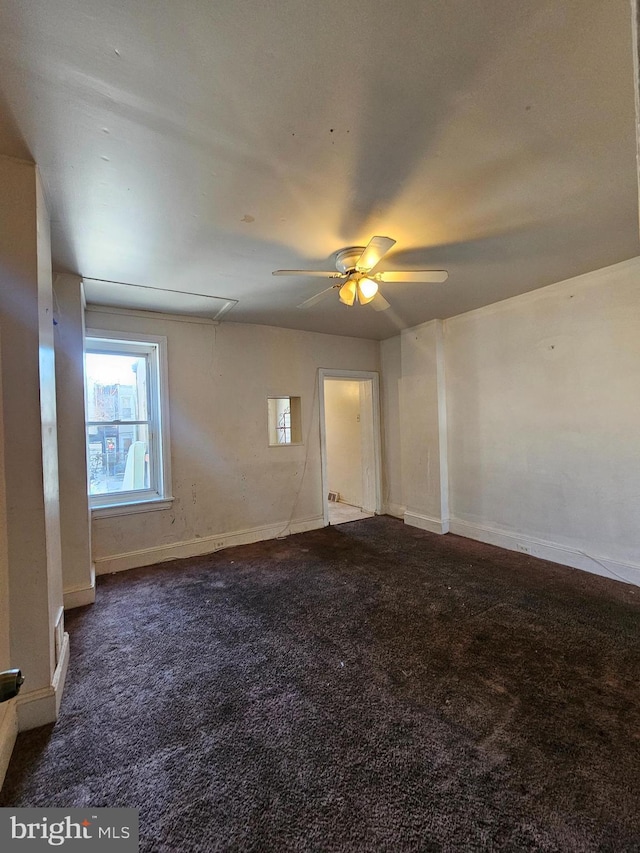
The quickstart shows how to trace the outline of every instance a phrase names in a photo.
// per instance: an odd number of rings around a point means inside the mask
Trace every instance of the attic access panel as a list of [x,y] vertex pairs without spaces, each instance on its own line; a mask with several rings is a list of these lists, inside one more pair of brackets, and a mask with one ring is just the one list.
[[85,296],[87,304],[116,308],[157,312],[196,317],[213,320],[219,320],[237,304],[238,300],[144,286],[85,278],[84,282]]

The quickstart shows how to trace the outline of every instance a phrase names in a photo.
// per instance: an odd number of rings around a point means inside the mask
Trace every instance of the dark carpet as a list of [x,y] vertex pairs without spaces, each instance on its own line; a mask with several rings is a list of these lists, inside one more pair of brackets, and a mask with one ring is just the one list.
[[100,578],[97,605],[67,614],[73,653],[58,724],[20,735],[0,800],[2,806],[139,806],[142,851],[640,851],[640,589],[454,536],[438,537],[382,517]]

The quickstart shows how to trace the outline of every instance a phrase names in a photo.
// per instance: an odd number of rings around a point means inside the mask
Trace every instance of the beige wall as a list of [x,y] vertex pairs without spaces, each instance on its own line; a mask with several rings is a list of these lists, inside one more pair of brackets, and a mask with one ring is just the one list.
[[446,321],[446,361],[449,422],[451,517],[485,531],[498,530],[515,537],[522,535],[591,556],[593,570],[608,560],[640,566],[638,519],[640,515],[640,444],[637,439],[640,420],[640,287],[640,259],[635,259]]
[[[323,512],[321,485],[317,372],[319,367],[360,370],[378,370],[378,346],[376,342],[269,327],[227,323],[218,326],[167,319],[153,319],[88,310],[86,327],[167,335],[168,341],[170,416],[174,504],[170,510],[92,520],[93,550],[97,573],[151,563],[161,559],[214,550],[218,543],[233,544],[244,531],[274,535],[287,529],[321,525]],[[303,445],[268,447],[267,396],[301,396]]]
[[81,279],[77,276],[58,275],[54,284],[56,317],[55,336],[55,354],[59,465],[60,471],[60,509],[63,587],[65,608],[91,603],[95,598],[95,591],[91,557],[90,522],[87,494],[87,467],[85,425],[84,380],[84,310]]
[[403,517],[405,510],[402,482],[401,445],[400,389],[402,372],[401,349],[401,339],[399,335],[381,342],[380,347],[381,373],[381,391],[383,466],[383,504],[385,513],[399,517]]
[[328,489],[338,492],[342,501],[357,507],[363,506],[363,492],[362,443],[360,413],[360,382],[356,381],[327,379],[324,384],[324,394],[327,460],[327,481]]
[[[402,336],[382,344],[386,477],[392,506],[406,506],[405,521],[432,529],[422,522],[441,507],[443,529],[619,579],[640,583],[637,519],[640,515],[640,445],[636,439],[640,417],[640,395],[637,387],[640,374],[640,262],[638,258],[444,321],[443,347],[437,322],[403,331]],[[399,409],[395,412],[395,388],[399,384]]]
[[40,688],[50,683],[53,646],[50,640],[48,586],[46,574],[41,585],[34,578],[30,604],[20,573],[28,577],[28,566],[47,566],[44,506],[42,491],[43,475],[39,389],[39,351],[38,330],[35,166],[0,157],[0,195],[4,202],[0,207],[0,255],[3,259],[2,324],[1,328],[5,441],[5,473],[7,492],[12,496],[7,506],[8,544],[10,572],[11,646],[11,665],[22,667],[34,688]]
[[[38,312],[39,376],[42,469],[42,493],[44,501],[44,510],[49,620],[54,629],[62,623],[63,596],[60,517],[58,447],[53,299],[50,224],[40,177],[36,167],[35,172],[36,200],[37,260],[37,308]],[[56,669],[58,650],[55,641],[50,651],[51,674]],[[56,638],[61,641],[61,634]]]
[[2,406],[4,421],[4,470],[7,496],[6,511],[7,550],[9,566],[10,665],[22,668],[27,679],[20,698],[19,711],[23,728],[56,719],[56,697],[53,685],[56,662],[55,628],[61,616],[62,600],[57,475],[57,450],[49,224],[35,165],[0,156],[0,323],[2,386]]
[[[4,435],[2,404],[2,370],[0,362],[0,670],[4,670],[10,667],[10,620],[9,597],[9,571],[7,541],[6,499]],[[0,705],[0,728],[3,714],[3,710]],[[2,768],[0,764],[0,780],[2,776]]]
[[444,379],[439,370],[443,354],[441,321],[436,320],[401,332],[400,422],[401,464],[405,521],[435,532],[446,532],[448,513],[442,499],[447,486],[446,468],[441,457],[446,441],[443,422],[444,392],[443,383]]
[[4,434],[2,404],[2,369],[0,361],[0,671],[10,667],[10,640],[9,577],[7,542],[6,500]]
[[[4,471],[4,437],[2,407],[2,370],[0,362],[0,670],[10,669],[10,619],[9,596],[9,571],[7,547],[6,490]],[[0,788],[4,779],[16,738],[17,732],[17,720],[14,700],[0,704]]]

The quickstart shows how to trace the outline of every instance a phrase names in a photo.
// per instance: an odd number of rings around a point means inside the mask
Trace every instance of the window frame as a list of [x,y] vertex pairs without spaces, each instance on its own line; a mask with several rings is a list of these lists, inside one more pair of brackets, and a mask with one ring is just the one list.
[[[117,515],[170,508],[173,500],[171,492],[170,440],[169,425],[167,340],[165,336],[90,328],[85,330],[85,353],[110,353],[136,356],[145,355],[147,359],[148,423],[150,466],[150,481],[148,489],[95,495],[89,494],[89,481],[86,486],[91,514],[96,517]],[[85,399],[85,447],[89,466],[89,443],[88,428],[89,422],[86,366],[84,372]],[[125,419],[121,424],[130,423]],[[106,421],[112,424],[118,422]]]
[[[294,447],[303,445],[302,424],[302,399],[299,395],[275,394],[268,394],[267,399],[267,433],[268,447]],[[279,425],[276,419],[272,418],[271,402],[283,401],[288,400],[288,424]],[[290,441],[278,441],[278,437],[281,433],[285,436],[289,434]],[[274,407],[274,415],[277,411],[277,407]]]

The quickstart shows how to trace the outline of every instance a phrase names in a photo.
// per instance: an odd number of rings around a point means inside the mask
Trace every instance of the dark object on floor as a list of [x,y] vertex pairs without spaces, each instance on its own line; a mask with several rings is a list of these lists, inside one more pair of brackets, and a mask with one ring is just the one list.
[[25,680],[20,669],[11,669],[0,672],[0,703],[7,701],[17,696]]
[[142,851],[616,851],[640,851],[640,589],[454,536],[439,537],[381,517],[99,579],[97,605],[67,614],[73,652],[59,724],[20,735],[0,801],[3,806],[139,806]]

